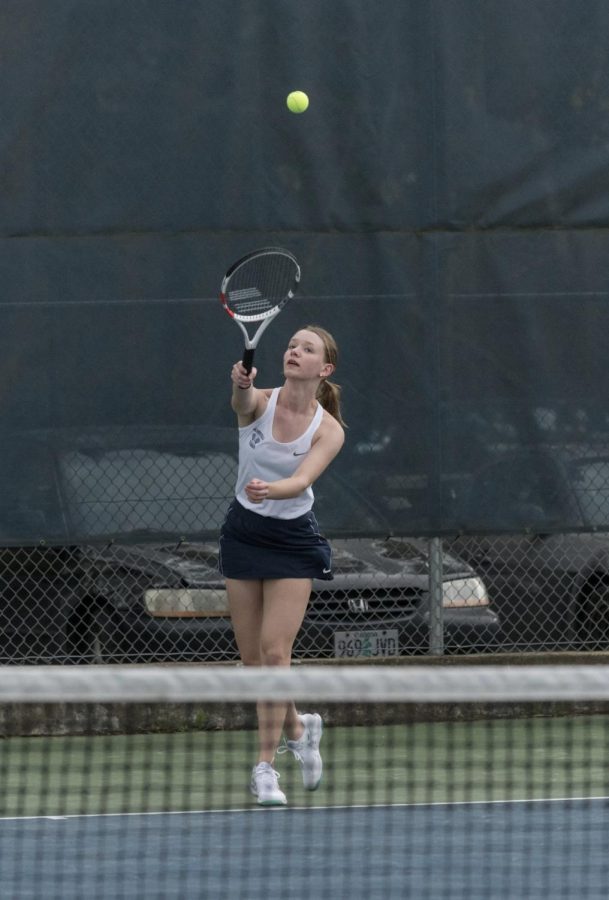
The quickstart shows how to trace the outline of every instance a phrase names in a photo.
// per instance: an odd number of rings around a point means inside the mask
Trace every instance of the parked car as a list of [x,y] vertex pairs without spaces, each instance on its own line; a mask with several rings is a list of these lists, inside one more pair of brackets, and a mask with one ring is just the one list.
[[[114,546],[99,550],[88,546],[78,553],[78,588],[82,601],[74,609],[69,624],[72,656],[104,662],[191,660],[226,660],[236,658],[224,584],[217,571],[217,544],[185,542],[173,545]],[[424,541],[390,539],[333,541],[335,580],[315,582],[311,602],[293,652],[296,658],[325,658],[386,657],[426,651],[429,640],[429,565]],[[498,632],[498,620],[490,605],[482,580],[467,566],[451,556],[445,557],[443,585],[445,642],[448,650],[481,650],[490,644]]]
[[[464,535],[444,543],[447,548],[469,562],[484,579],[502,623],[502,647],[524,650],[573,649],[603,649],[609,646],[609,462],[609,456],[583,452],[534,449],[507,452],[478,471],[472,480],[462,511],[462,519],[470,532],[478,527],[483,536]],[[499,509],[506,524],[504,533],[492,533],[491,528],[497,525]],[[561,523],[570,523],[569,533],[562,533]]]
[[605,426],[593,435],[588,424],[585,433],[579,433],[580,418],[563,419],[546,411],[529,434],[537,446],[522,446],[527,434],[498,417],[490,423],[480,419],[468,423],[484,429],[484,439],[477,442],[467,469],[460,471],[442,470],[435,485],[430,484],[435,472],[400,465],[400,451],[388,432],[351,444],[353,478],[359,483],[370,485],[393,529],[399,533],[412,526],[429,532],[434,514],[444,527],[441,533],[459,535],[444,540],[444,547],[469,563],[484,580],[502,625],[498,643],[505,650],[606,649],[609,645],[609,444]]
[[[217,570],[217,533],[234,489],[237,461],[234,429],[197,434],[197,439],[179,446],[155,432],[145,442],[141,434],[128,443],[123,431],[109,447],[106,434],[88,442],[83,436],[57,449],[56,473],[66,534],[75,539],[61,547],[9,548],[0,551],[0,662],[79,662],[210,661],[235,660],[236,654],[223,581]],[[296,658],[369,658],[425,652],[429,645],[430,621],[428,542],[391,537],[381,510],[329,472],[317,483],[317,514],[323,529],[333,537],[334,581],[315,582],[311,602],[293,653]],[[499,619],[490,606],[485,584],[471,566],[452,554],[445,556],[443,570],[444,633],[447,651],[481,650],[492,644],[499,631]]]

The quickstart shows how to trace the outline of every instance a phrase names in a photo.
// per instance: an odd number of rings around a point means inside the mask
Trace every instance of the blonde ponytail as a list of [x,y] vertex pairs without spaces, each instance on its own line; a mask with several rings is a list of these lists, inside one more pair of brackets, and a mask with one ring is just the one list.
[[316,397],[322,407],[336,419],[343,427],[347,427],[342,417],[340,404],[341,392],[341,386],[325,379],[321,381],[316,394]]
[[[322,378],[316,394],[316,397],[324,409],[330,413],[343,427],[347,427],[342,417],[341,410],[341,386]],[[325,360],[336,368],[338,361],[338,348],[335,339],[326,329],[316,325],[306,325],[305,330],[311,331],[319,336],[324,344]]]

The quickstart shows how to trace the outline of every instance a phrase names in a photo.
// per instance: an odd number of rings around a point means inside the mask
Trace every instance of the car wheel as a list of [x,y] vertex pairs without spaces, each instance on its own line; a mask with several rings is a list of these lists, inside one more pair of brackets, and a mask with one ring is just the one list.
[[96,654],[93,625],[96,609],[94,601],[86,601],[76,607],[72,612],[68,620],[66,628],[66,662],[73,664],[89,664],[99,662]]
[[578,643],[582,649],[605,649],[609,644],[609,580],[603,577],[598,576],[587,583],[581,593],[578,611],[577,627]]

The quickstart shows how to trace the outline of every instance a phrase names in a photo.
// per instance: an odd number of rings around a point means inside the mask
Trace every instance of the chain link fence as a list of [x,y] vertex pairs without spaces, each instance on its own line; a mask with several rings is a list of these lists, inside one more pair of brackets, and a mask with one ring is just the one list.
[[[522,519],[522,531],[502,534],[485,531],[434,538],[391,533],[361,486],[347,484],[330,471],[317,483],[316,500],[317,519],[333,545],[334,581],[315,583],[310,605],[293,653],[296,659],[364,659],[426,654],[480,654],[514,651],[601,650],[609,643],[609,536],[600,530],[609,500],[609,463],[599,456],[579,456],[566,464],[550,456],[535,467],[528,451],[509,451],[469,484],[467,504],[472,521],[484,522],[485,511],[497,503],[512,504]],[[77,445],[60,454],[55,478],[60,482],[66,531],[83,536],[78,541],[5,546],[0,552],[0,659],[1,663],[228,662],[237,660],[223,580],[218,572],[218,531],[234,489],[237,462],[234,430],[229,444],[224,431],[203,450],[180,454],[156,448],[114,446]],[[536,508],[541,503],[547,517],[549,498],[554,498],[554,512],[560,522],[560,503],[578,504],[585,525],[569,534],[535,530]],[[29,504],[44,494],[42,481],[24,501],[23,516],[43,515]],[[387,472],[392,501],[408,502],[408,490],[396,489],[396,472]],[[457,504],[454,485],[448,493]]]
[[[231,661],[237,658],[222,580],[217,571],[217,546],[212,542],[184,542],[180,543],[31,548],[27,549],[6,548],[1,555],[0,651],[2,662],[51,662],[55,663],[181,661]],[[430,581],[427,541],[392,538],[385,540],[334,540],[335,580],[316,583],[305,621],[294,649],[295,658],[374,658],[430,652]],[[446,651],[483,650],[492,644],[497,632],[497,616],[491,611],[482,580],[455,559],[441,584]]]

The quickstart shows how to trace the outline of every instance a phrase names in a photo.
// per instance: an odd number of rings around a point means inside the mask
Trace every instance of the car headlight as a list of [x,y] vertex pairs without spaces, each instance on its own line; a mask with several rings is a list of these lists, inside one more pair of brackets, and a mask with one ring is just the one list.
[[443,583],[443,608],[477,607],[488,606],[489,600],[485,585],[481,579],[476,577],[457,579]]
[[146,590],[144,594],[144,600],[147,611],[153,616],[164,617],[201,617],[224,616],[228,615],[228,603],[226,590],[219,588],[191,588],[183,589],[160,588]]

